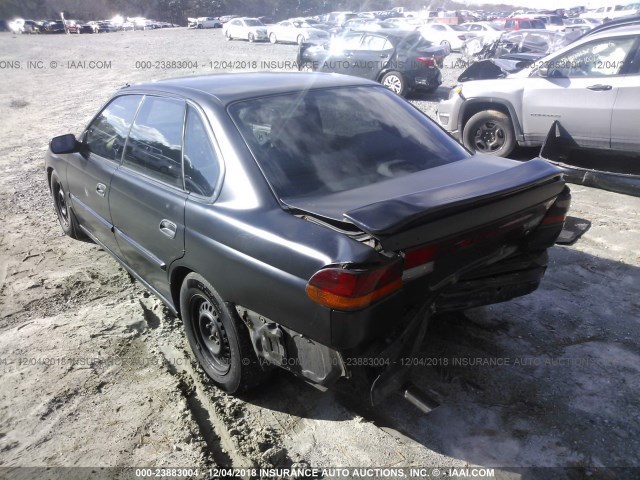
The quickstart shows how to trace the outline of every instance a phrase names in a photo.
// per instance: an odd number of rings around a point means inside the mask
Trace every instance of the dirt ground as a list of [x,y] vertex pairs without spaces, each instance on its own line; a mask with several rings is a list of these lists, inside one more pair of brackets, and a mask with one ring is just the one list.
[[[433,319],[421,353],[425,364],[414,368],[413,383],[437,391],[443,405],[424,415],[397,396],[374,411],[339,401],[332,392],[323,393],[284,373],[251,394],[236,399],[212,387],[191,362],[181,324],[98,246],[65,238],[56,220],[43,173],[43,155],[50,137],[70,132],[78,133],[120,84],[211,71],[227,62],[249,62],[248,67],[285,69],[295,58],[296,46],[224,42],[220,31],[169,30],[91,35],[27,36],[0,34],[0,116],[2,123],[0,157],[0,468],[23,466],[275,467],[304,466],[446,467],[491,466],[509,478],[550,478],[550,472],[531,467],[581,467],[577,470],[552,470],[558,478],[625,478],[631,471],[603,472],[602,467],[640,467],[640,199],[573,185],[572,216],[592,222],[591,230],[574,246],[552,248],[550,267],[539,291],[507,303]],[[445,97],[459,73],[447,59],[444,85],[434,94],[412,100],[431,116],[439,99]],[[193,68],[167,70],[154,68],[159,61],[190,61]]]

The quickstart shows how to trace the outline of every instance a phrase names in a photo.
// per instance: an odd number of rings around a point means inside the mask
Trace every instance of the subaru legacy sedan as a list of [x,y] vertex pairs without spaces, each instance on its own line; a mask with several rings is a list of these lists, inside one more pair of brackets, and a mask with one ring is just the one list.
[[45,161],[47,179],[62,229],[72,238],[87,237],[101,246],[182,319],[194,356],[211,379],[228,393],[242,391],[265,379],[274,364],[322,387],[363,377],[373,403],[401,384],[408,371],[398,360],[412,355],[425,336],[427,319],[435,312],[501,302],[536,290],[546,268],[548,249],[562,230],[570,195],[557,168],[539,159],[523,163],[469,152],[409,103],[375,82],[343,75],[293,72],[233,74],[193,77],[127,86],[116,92],[78,137],[68,134],[53,138]]

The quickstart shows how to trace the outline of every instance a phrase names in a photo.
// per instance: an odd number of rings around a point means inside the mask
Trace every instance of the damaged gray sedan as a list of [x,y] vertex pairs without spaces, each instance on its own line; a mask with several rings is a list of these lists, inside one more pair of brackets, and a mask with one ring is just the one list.
[[101,246],[182,319],[193,353],[210,379],[227,392],[240,392],[268,378],[268,371],[275,365],[322,387],[359,377],[374,404],[404,384],[408,372],[399,359],[410,357],[424,339],[428,317],[434,313],[505,301],[536,290],[547,265],[547,251],[562,229],[570,197],[559,170],[543,161],[521,162],[469,153],[422,113],[377,83],[348,76],[311,73],[254,73],[194,77],[127,86],[114,95],[77,138],[71,134],[53,138],[46,159],[46,175],[63,232],[74,238],[88,237]]

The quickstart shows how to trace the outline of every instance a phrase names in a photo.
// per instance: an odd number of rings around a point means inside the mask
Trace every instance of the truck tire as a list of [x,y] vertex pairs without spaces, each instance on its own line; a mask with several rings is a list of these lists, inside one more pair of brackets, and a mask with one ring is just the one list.
[[470,118],[465,125],[462,136],[464,145],[471,150],[495,156],[506,157],[512,152],[516,145],[515,135],[512,122],[509,116],[501,112],[494,110],[486,110],[477,113]]

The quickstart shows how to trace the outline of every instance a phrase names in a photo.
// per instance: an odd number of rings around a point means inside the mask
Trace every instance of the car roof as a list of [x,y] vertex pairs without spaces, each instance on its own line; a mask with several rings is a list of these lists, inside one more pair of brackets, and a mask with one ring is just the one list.
[[308,89],[313,89],[365,85],[380,85],[376,82],[351,76],[330,73],[308,72],[252,72],[248,73],[224,73],[176,78],[124,86],[134,92],[163,93],[169,93],[188,98],[207,96],[215,98],[225,105],[239,100],[258,97],[296,92]]
[[633,25],[628,25],[612,26],[611,28],[595,29],[585,33],[581,39],[585,37],[589,37],[590,39],[606,37],[615,36],[621,36],[631,34],[640,34],[640,24],[635,24]]

